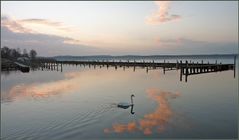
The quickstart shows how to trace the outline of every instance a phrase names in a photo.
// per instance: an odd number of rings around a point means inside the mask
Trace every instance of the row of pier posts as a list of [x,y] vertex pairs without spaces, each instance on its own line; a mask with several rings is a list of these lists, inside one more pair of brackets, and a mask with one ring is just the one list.
[[[187,79],[189,75],[194,74],[206,73],[210,72],[214,72],[226,70],[231,70],[230,66],[229,65],[227,66],[223,66],[221,62],[218,64],[217,65],[217,61],[216,59],[215,64],[209,64],[209,61],[206,65],[203,63],[203,59],[201,62],[201,66],[197,61],[197,65],[192,65],[195,63],[193,62],[190,63],[191,66],[189,66],[189,64],[187,60],[185,61],[185,65],[184,67],[182,61],[180,61],[180,81],[182,81],[182,75],[185,75],[185,82],[187,82]],[[236,56],[234,56],[233,72],[233,76],[235,79],[236,73]],[[176,66],[178,63],[177,61],[177,63]],[[165,69],[164,72],[165,74]]]
[[63,70],[63,64],[62,63],[52,62],[46,62],[42,63],[42,64],[41,68],[43,72],[44,69],[53,70],[59,71],[59,66],[60,68],[61,73]]
[[[228,66],[223,65],[220,61],[220,63],[216,60],[214,64],[209,64],[209,62],[206,63],[201,60],[201,63],[186,60],[184,64],[181,59],[179,62],[177,59],[176,63],[171,63],[171,65],[168,61],[167,64],[165,59],[162,63],[154,63],[154,60],[149,63],[144,63],[146,62],[141,60],[142,64],[138,64],[134,59],[133,63],[128,60],[129,61],[123,62],[127,64],[123,64],[121,60],[118,62],[112,61],[110,62],[106,61],[102,61],[102,65],[99,61],[94,61],[87,63],[87,61],[85,62],[70,62],[67,64],[83,65],[84,67],[89,64],[89,68],[94,67],[95,70],[96,66],[96,65],[100,65],[100,68],[106,66],[108,70],[109,66],[113,66],[117,71],[117,67],[123,67],[123,70],[125,70],[125,67],[133,67],[133,71],[135,71],[136,67],[141,66],[145,68],[146,66],[146,70],[147,74],[148,72],[151,68],[153,69],[157,69],[155,68],[159,67],[163,68],[163,73],[164,75],[166,71],[173,70],[177,69],[176,70],[180,69],[180,81],[182,81],[183,74],[185,77],[185,82],[189,81],[188,80],[188,76],[190,75],[203,73],[214,72],[225,70],[234,70],[234,79],[236,75],[236,55],[234,58],[234,66],[233,64],[229,64]],[[63,67],[62,69],[63,62],[45,62],[44,64],[43,62],[42,70],[44,69],[57,70],[58,72],[59,68],[62,73]]]

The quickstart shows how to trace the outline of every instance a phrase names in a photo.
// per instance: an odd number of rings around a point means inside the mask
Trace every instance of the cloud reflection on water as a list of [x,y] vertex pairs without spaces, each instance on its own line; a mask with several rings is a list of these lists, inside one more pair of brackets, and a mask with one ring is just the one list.
[[80,88],[80,87],[77,81],[79,80],[79,76],[80,76],[79,72],[73,72],[69,73],[65,73],[64,77],[67,79],[65,79],[52,82],[42,83],[23,84],[17,85],[13,87],[8,91],[3,93],[1,97],[1,100],[4,101],[11,101],[15,100],[19,98],[26,97],[40,98],[44,97],[48,97],[52,95],[55,95],[67,92],[67,93],[76,90]]
[[155,129],[159,132],[161,132],[165,130],[165,128],[169,122],[173,115],[173,112],[171,108],[169,103],[169,99],[174,99],[181,95],[180,94],[179,92],[174,93],[165,91],[162,91],[156,88],[150,88],[146,90],[146,92],[150,98],[151,99],[157,102],[157,107],[155,111],[151,113],[144,115],[143,119],[141,119],[137,121],[130,122],[127,124],[113,124],[112,128],[111,129],[107,128],[103,130],[105,131],[103,132],[108,133],[114,132],[118,133],[129,132],[138,131],[142,131],[145,135],[149,135],[152,134]]
[[[21,98],[22,99],[28,97],[36,99],[40,99],[43,97],[48,97],[54,95],[58,95],[63,93],[67,93],[79,90],[80,89],[87,89],[87,90],[91,89],[93,90],[96,95],[98,90],[94,91],[94,90],[102,86],[107,85],[110,87],[115,84],[114,82],[116,78],[119,81],[127,81],[128,77],[128,75],[126,75],[124,71],[118,71],[112,70],[111,72],[107,72],[106,73],[104,69],[96,69],[98,70],[91,69],[93,70],[81,71],[77,71],[65,72],[64,74],[64,78],[61,80],[48,82],[40,83],[36,82],[28,84],[19,84],[12,86],[9,90],[3,91],[1,93],[1,101],[7,101],[9,102],[14,101]],[[139,76],[143,75],[140,73],[138,73]],[[48,81],[51,77],[47,77]],[[34,80],[38,81],[38,78]],[[24,80],[20,82],[25,82]],[[94,88],[92,89],[92,87],[96,87]],[[104,77],[103,79],[101,78]]]

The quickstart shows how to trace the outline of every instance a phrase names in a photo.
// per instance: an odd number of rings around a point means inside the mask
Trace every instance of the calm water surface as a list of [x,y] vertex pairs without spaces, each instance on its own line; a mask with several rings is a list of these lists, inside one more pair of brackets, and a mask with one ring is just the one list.
[[[63,72],[57,71],[44,71],[38,70],[27,73],[15,72],[5,73],[1,73],[1,127],[2,139],[86,139],[109,138],[215,138],[237,138],[238,90],[238,77],[233,78],[233,71],[229,71],[196,75],[188,77],[188,82],[180,82],[179,77],[179,70],[169,71],[164,75],[162,69],[150,70],[147,74],[145,69],[137,68],[134,73],[133,68],[118,68],[116,71],[114,67],[93,68],[76,66],[64,65]],[[135,105],[126,109],[117,108],[117,103],[122,102],[130,102],[130,94],[136,95],[133,99]]]

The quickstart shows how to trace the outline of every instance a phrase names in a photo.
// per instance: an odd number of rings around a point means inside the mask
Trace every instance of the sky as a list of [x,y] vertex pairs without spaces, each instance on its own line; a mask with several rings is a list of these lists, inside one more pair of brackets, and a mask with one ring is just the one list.
[[195,54],[238,53],[238,5],[237,1],[210,1],[151,1],[68,1],[23,1],[19,2],[15,1],[1,1],[1,47],[6,46],[12,48],[31,49],[35,49],[40,56],[73,55],[138,55]]

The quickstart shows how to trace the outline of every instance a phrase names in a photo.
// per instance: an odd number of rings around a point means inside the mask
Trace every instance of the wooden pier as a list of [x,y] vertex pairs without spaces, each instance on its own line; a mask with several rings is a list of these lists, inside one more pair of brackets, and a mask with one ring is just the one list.
[[186,83],[188,80],[188,76],[194,75],[201,74],[216,72],[231,70],[233,70],[234,72],[234,78],[236,73],[236,71],[235,73],[236,61],[236,57],[234,57],[234,64],[222,64],[217,62],[213,63],[204,63],[203,60],[199,63],[195,63],[192,61],[187,61],[181,62],[183,61],[178,61],[175,63],[170,63],[165,61],[162,63],[151,61],[152,62],[139,61],[141,62],[133,61],[103,61],[105,60],[99,61],[100,60],[94,61],[55,61],[57,60],[44,62],[42,64],[42,69],[45,68],[58,71],[60,69],[62,72],[62,65],[69,65],[82,66],[92,68],[101,67],[99,68],[106,67],[107,69],[110,67],[114,67],[116,71],[117,69],[122,67],[124,71],[125,69],[126,68],[133,67],[133,71],[135,71],[137,67],[138,68],[145,68],[147,73],[148,73],[149,70],[153,70],[162,69],[164,74],[168,71],[175,70],[180,70],[180,80],[181,82],[184,75]]
[[[203,59],[200,63],[198,62],[194,63],[194,62],[190,60],[182,61],[178,61],[177,59],[176,63],[172,63],[164,61],[162,62],[155,62],[154,60],[150,62],[140,61],[119,61],[121,60],[115,61],[107,61],[103,60],[99,61],[100,60],[92,61],[58,61],[54,59],[40,59],[37,61],[38,67],[36,68],[42,70],[59,71],[63,72],[63,65],[71,65],[87,67],[96,69],[96,67],[103,68],[101,67],[106,67],[107,69],[112,66],[116,70],[119,68],[123,68],[124,71],[127,68],[133,67],[133,71],[134,71],[139,68],[147,69],[146,70],[147,74],[150,70],[155,70],[162,69],[164,75],[167,71],[178,70],[180,70],[180,80],[181,82],[184,76],[185,82],[189,81],[188,80],[188,76],[192,76],[193,75],[224,71],[233,70],[233,74],[235,79],[236,71],[236,55],[234,58],[234,63],[232,64],[225,64],[219,63],[218,64],[217,59],[215,63],[203,62]],[[22,71],[23,72],[29,72],[30,68],[30,67],[22,64],[18,62],[13,62],[15,63],[8,63],[14,66],[11,67]],[[4,65],[2,65],[2,69],[6,69]],[[11,68],[10,66],[6,66],[7,69]]]

